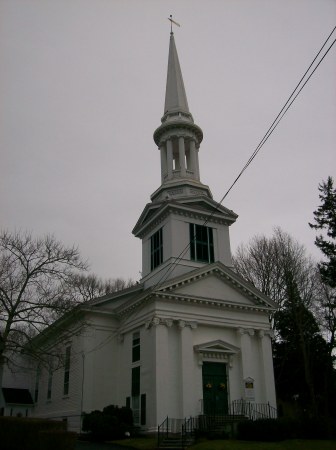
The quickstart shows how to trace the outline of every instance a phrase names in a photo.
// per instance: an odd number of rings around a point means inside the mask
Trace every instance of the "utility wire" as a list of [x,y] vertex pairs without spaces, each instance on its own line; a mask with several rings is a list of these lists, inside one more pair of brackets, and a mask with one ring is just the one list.
[[[300,86],[303,81],[326,45],[336,28],[336,25],[327,38],[311,63],[280,111],[255,149],[246,163],[224,195],[214,208],[212,212],[208,217],[203,224],[204,227],[214,215],[239,179],[252,162],[287,112],[296,99],[330,50],[335,43],[336,39],[332,42],[301,87]],[[175,259],[175,260],[172,264],[155,285],[153,289],[157,289],[175,269],[177,263],[181,260],[188,250],[191,244],[190,242]],[[196,238],[196,234],[191,241],[194,242]]]

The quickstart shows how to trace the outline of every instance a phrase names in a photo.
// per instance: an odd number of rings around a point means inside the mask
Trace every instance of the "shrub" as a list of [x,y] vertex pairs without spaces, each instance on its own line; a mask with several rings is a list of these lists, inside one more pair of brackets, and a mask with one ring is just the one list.
[[64,430],[66,426],[65,422],[42,419],[24,418],[12,417],[0,417],[0,435],[1,449],[6,450],[37,450],[37,443],[39,439],[39,432],[43,431],[58,430]]
[[124,438],[127,431],[130,432],[133,424],[132,410],[129,408],[124,407],[120,408],[116,406],[110,405],[101,411],[95,410],[88,414],[84,414],[82,430],[89,432],[93,440],[100,441],[110,439],[119,439]]

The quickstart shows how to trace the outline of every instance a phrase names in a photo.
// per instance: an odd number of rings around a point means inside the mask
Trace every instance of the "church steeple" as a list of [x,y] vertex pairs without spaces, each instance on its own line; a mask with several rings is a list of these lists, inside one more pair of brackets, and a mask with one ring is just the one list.
[[166,120],[168,115],[173,115],[179,112],[185,115],[185,118],[191,115],[189,111],[188,103],[186,94],[181,70],[177,52],[173,33],[170,34],[170,43],[168,61],[167,81],[166,86],[166,91],[163,121]]
[[[174,38],[174,34],[171,31],[170,38],[166,90],[164,112],[161,122],[161,126],[154,131],[154,140],[160,150],[161,156],[161,186],[151,197],[153,201],[162,200],[167,197],[183,197],[197,194],[201,195],[205,195],[212,198],[209,188],[200,182],[199,160],[198,155],[200,144],[203,139],[203,133],[200,127],[195,124],[191,113],[190,113],[180,65]],[[179,186],[178,192],[175,188]]]
[[195,124],[189,108],[173,34],[171,32],[169,51],[167,80],[164,113],[160,125],[154,133],[154,140],[160,150],[161,160],[161,185],[151,196],[151,202],[147,204],[133,230],[133,234],[142,240],[142,277],[145,287],[153,286],[164,279],[168,279],[181,275],[217,261],[228,266],[232,266],[230,248],[229,227],[237,218],[236,214],[215,202],[208,186],[201,183],[199,169],[198,154],[203,135],[201,128]]

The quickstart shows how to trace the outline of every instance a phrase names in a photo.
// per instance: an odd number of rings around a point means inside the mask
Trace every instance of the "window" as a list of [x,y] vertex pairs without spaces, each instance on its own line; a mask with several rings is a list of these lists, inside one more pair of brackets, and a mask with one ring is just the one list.
[[214,262],[214,253],[213,236],[213,232],[212,228],[200,225],[193,224],[189,224],[190,232],[190,251],[191,259],[195,261],[205,262],[210,263]]
[[132,349],[132,362],[136,362],[140,360],[140,332],[135,332],[134,334],[133,332]]
[[51,400],[52,388],[53,370],[51,365],[49,366],[48,379],[47,396],[47,400]]
[[66,348],[65,357],[64,376],[63,395],[68,395],[69,393],[69,389],[70,369],[70,361],[71,347],[69,346],[67,347]]
[[38,402],[39,388],[39,383],[41,370],[39,366],[36,371],[35,385],[34,398],[34,402],[36,403]]
[[139,425],[140,421],[140,366],[133,368],[132,369],[132,384],[131,389],[132,403],[132,407],[134,424]]
[[141,394],[141,410],[140,421],[141,425],[146,425],[146,394]]
[[158,231],[151,236],[151,270],[153,270],[163,262],[163,244],[162,233],[162,229],[161,227]]

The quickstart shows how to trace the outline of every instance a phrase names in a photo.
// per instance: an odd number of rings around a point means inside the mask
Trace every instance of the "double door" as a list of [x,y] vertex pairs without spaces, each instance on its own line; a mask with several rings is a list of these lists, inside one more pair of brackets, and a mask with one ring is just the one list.
[[202,372],[203,388],[203,410],[205,415],[226,415],[228,412],[228,401],[227,378],[226,364],[222,363],[203,362]]

